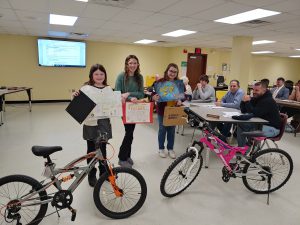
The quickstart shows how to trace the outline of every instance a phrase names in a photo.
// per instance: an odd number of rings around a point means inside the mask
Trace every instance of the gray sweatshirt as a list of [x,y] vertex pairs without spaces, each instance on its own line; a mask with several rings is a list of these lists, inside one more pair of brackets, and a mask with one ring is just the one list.
[[196,86],[196,88],[193,92],[192,99],[195,100],[201,99],[202,100],[210,99],[211,97],[215,98],[215,92],[214,88],[210,85],[207,84],[204,89],[202,87],[200,91]]

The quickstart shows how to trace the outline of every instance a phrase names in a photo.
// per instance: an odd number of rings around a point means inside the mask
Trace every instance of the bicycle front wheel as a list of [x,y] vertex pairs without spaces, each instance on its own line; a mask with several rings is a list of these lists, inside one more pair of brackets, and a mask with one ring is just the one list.
[[244,168],[243,173],[246,175],[242,177],[244,185],[251,191],[258,194],[265,194],[273,192],[277,190],[287,183],[292,173],[293,169],[293,162],[290,155],[286,152],[280,149],[271,148],[269,149],[265,149],[258,152],[253,155],[252,162],[256,163],[260,166],[265,170],[271,173],[271,184],[269,192],[268,189],[268,181],[266,173],[257,166],[251,166],[251,164],[246,164]]
[[133,169],[129,168],[122,167],[118,167],[113,169],[113,173],[115,177],[115,182],[117,187],[121,194],[121,195],[116,194],[115,190],[110,182],[108,182],[108,173],[104,173],[97,182],[95,186],[93,195],[95,204],[99,211],[106,216],[115,219],[119,219],[126,218],[134,214],[141,208],[145,201],[147,194],[147,188],[146,183],[142,175],[137,171]]
[[[35,225],[39,224],[44,217],[47,211],[48,204],[39,204],[40,201],[47,199],[47,195],[46,191],[39,192],[32,196],[31,195],[33,192],[38,190],[42,188],[42,185],[36,180],[30,177],[22,175],[11,175],[0,179],[0,224],[16,224],[18,220],[22,224],[26,224]],[[31,196],[30,198],[27,197]]]
[[194,151],[190,151],[185,153],[176,159],[169,167],[164,174],[161,181],[160,188],[161,193],[166,197],[173,197],[179,194],[189,187],[198,175],[202,167],[203,159],[200,153],[197,159]]

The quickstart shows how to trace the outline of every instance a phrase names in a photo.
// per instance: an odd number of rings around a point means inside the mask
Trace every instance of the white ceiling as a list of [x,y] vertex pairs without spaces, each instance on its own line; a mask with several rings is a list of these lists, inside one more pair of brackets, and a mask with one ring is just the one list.
[[[232,42],[232,37],[240,35],[253,36],[254,40],[273,40],[278,42],[272,44],[255,46],[252,50],[270,50],[276,52],[276,56],[300,55],[300,51],[296,51],[295,48],[300,48],[300,0],[174,0],[119,0],[124,1],[117,5],[114,0],[91,0],[87,3],[70,0],[0,0],[0,33],[39,36],[50,36],[48,31],[65,32],[68,38],[110,42],[129,43],[142,39],[155,39],[163,42],[151,44],[155,46],[163,46],[167,47],[180,46],[208,47],[217,48],[231,48]],[[258,7],[282,12],[282,14],[261,19],[270,23],[261,26],[231,25],[213,22],[213,20],[254,9]],[[49,13],[73,16],[79,16],[74,27],[54,25],[49,25]],[[178,29],[196,30],[196,34],[175,38],[160,35]],[[88,34],[87,38],[72,34],[69,32]],[[108,5],[110,1],[113,5]]]

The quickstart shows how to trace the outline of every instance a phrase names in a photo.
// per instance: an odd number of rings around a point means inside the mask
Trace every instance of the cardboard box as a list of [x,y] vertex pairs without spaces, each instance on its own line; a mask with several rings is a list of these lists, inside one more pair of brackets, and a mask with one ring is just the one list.
[[184,107],[172,107],[166,106],[165,109],[164,114],[163,125],[166,126],[170,126],[183,125],[187,123],[186,121],[187,115],[184,111]]

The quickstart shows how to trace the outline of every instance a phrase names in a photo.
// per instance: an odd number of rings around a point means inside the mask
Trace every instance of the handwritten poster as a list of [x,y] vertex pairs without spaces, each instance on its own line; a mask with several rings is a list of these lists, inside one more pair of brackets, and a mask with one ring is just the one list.
[[131,123],[152,123],[153,121],[153,103],[137,103],[125,102],[127,103],[123,104],[123,122],[124,124]]
[[157,82],[155,85],[155,91],[159,96],[160,97],[158,101],[161,102],[171,101],[178,100],[184,98],[184,84],[182,80],[177,80],[173,81]]
[[90,117],[121,117],[122,115],[122,111],[121,92],[119,91],[113,91],[111,87],[106,87],[102,89],[94,87],[89,85],[84,85],[80,90],[83,92],[97,104],[92,112],[91,111]]

